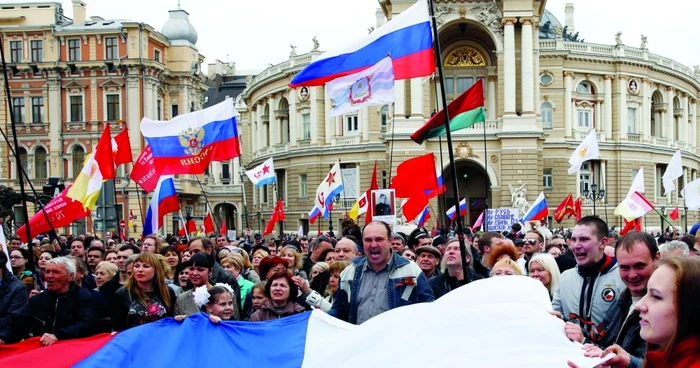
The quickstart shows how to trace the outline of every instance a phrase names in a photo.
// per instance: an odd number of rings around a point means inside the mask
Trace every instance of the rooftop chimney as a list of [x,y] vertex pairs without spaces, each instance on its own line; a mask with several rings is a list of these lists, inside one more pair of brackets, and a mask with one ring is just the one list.
[[573,3],[567,3],[565,7],[565,26],[567,27],[567,31],[571,34],[575,33],[574,20],[574,7]]
[[73,6],[73,23],[76,24],[81,24],[85,23],[87,18],[86,13],[86,3],[81,0],[72,0]]

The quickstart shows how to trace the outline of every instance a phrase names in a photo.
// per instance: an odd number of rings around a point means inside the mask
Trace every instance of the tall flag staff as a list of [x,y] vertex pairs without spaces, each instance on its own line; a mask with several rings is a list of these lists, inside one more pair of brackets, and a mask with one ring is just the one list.
[[[133,158],[129,138],[128,129],[124,120],[119,120],[118,123],[124,124],[124,130],[111,139],[113,157],[114,159],[115,168],[122,164],[126,164],[130,163],[133,164]],[[114,192],[113,190],[115,209],[118,203],[116,188],[116,175],[112,180],[113,182]],[[116,231],[121,242],[122,239],[122,232],[118,225]],[[121,218],[125,217],[125,213],[123,213]]]
[[[438,219],[441,231],[443,235],[448,233],[447,228],[447,220],[444,213],[439,213],[439,217]],[[440,161],[440,173],[442,173],[444,167],[443,158],[443,153],[442,134],[438,137],[439,139]],[[447,208],[446,194],[444,190],[440,196],[440,200],[442,203],[443,208]],[[435,98],[436,104],[439,100],[437,84],[434,84]],[[431,113],[431,118],[438,114],[437,109],[436,109]],[[433,73],[432,79],[435,80],[435,76]]]
[[[447,100],[445,86],[443,66],[440,43],[436,19],[434,8],[433,0],[428,0],[429,9],[429,13],[432,25],[434,38],[435,56],[437,59],[437,64],[440,80],[440,87],[441,97],[443,101],[443,112],[445,120],[446,137],[452,174],[453,193],[455,198],[459,198],[459,193],[457,177],[450,126],[450,118],[447,107]],[[470,282],[467,264],[467,248],[463,236],[464,232],[462,218],[460,211],[456,211],[457,236],[459,241],[461,258],[462,258],[462,268],[465,282]]]

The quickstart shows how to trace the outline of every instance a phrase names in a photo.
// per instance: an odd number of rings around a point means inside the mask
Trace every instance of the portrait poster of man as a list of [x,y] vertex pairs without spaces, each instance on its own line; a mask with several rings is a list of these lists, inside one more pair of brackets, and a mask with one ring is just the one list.
[[375,190],[371,192],[371,205],[372,215],[374,220],[382,221],[393,225],[396,221],[395,196],[395,191],[392,189],[383,189],[381,190]]

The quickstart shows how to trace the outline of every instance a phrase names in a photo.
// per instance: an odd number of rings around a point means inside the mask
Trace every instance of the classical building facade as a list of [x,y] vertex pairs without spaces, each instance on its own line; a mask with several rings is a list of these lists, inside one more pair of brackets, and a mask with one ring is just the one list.
[[[685,215],[676,190],[665,197],[660,179],[674,151],[681,150],[685,175],[678,180],[678,188],[697,178],[699,168],[697,119],[700,73],[664,56],[651,53],[644,38],[637,47],[624,43],[622,35],[611,36],[612,45],[581,42],[574,28],[573,5],[566,5],[566,24],[562,24],[545,8],[546,2],[505,0],[460,2],[435,0],[448,101],[453,99],[480,79],[484,81],[487,122],[453,134],[460,197],[469,198],[467,222],[472,224],[484,207],[511,207],[510,185],[526,189],[528,202],[544,191],[551,213],[569,192],[577,197],[594,185],[605,190],[605,197],[595,203],[596,214],[619,227],[621,220],[611,215],[616,205],[624,198],[639,167],[645,168],[646,197],[658,207],[669,209],[681,205],[681,226]],[[310,52],[298,55],[294,47],[288,60],[268,68],[255,77],[242,94],[245,105],[240,123],[243,136],[245,166],[251,168],[273,155],[278,179],[277,188],[246,189],[256,228],[264,227],[278,196],[285,200],[285,231],[295,232],[301,224],[308,231],[316,231],[316,225],[309,227],[308,218],[316,188],[335,161],[341,160],[346,191],[336,204],[332,219],[335,229],[358,195],[368,188],[374,162],[378,164],[379,187],[387,187],[397,165],[406,159],[433,151],[440,160],[447,189],[446,206],[453,206],[452,173],[445,144],[441,152],[437,138],[418,146],[409,136],[443,105],[438,96],[439,79],[427,77],[396,82],[395,105],[361,110],[335,119],[330,116],[331,103],[323,88],[288,88],[292,76],[321,54],[316,43]],[[591,129],[599,136],[601,159],[585,163],[579,174],[567,175],[569,157]],[[414,4],[414,0],[380,0],[376,28]],[[428,226],[435,226],[447,208],[438,198],[431,201],[432,219]],[[658,228],[661,220],[650,214],[644,222],[648,229]],[[583,211],[588,214],[594,213],[593,201],[585,199]],[[689,223],[694,223],[698,216],[689,211]],[[322,220],[320,228],[328,230],[328,221]],[[574,220],[565,220],[562,225],[570,227]]]
[[[38,190],[51,178],[58,178],[60,183],[69,184],[81,170],[85,156],[94,150],[105,123],[109,122],[113,136],[126,127],[129,131],[134,159],[145,145],[138,126],[143,117],[165,120],[180,114],[202,108],[206,88],[200,66],[204,59],[196,47],[197,33],[188,20],[188,13],[180,9],[170,11],[170,18],[159,33],[150,25],[135,21],[87,17],[87,6],[83,1],[73,0],[73,19],[67,18],[59,2],[43,2],[0,4],[0,30],[11,74],[9,82],[17,125],[21,162],[31,181]],[[96,232],[102,234],[115,231],[119,220],[128,218],[129,213],[135,214],[134,227],[126,230],[128,237],[141,235],[143,218],[150,197],[139,190],[127,177],[132,165],[119,167],[116,183],[116,200],[106,197],[106,203],[112,210],[98,208],[91,217],[63,231],[70,233]],[[195,178],[183,175],[175,179],[183,211],[195,216],[204,216],[205,202]],[[18,175],[14,159],[4,143],[0,153],[7,160],[0,167],[0,183],[16,188]],[[0,105],[0,118],[6,131],[10,132],[10,116],[6,103]],[[179,224],[168,216],[162,232],[172,232]],[[3,86],[0,97],[4,102],[7,97]],[[15,216],[20,225],[23,221],[22,216]],[[34,209],[30,205],[30,217]]]

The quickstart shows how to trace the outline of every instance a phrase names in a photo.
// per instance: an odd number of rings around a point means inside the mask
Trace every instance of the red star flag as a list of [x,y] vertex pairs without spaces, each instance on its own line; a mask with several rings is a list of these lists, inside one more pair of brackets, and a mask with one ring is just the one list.
[[700,209],[700,179],[696,179],[686,185],[684,189],[681,191],[681,195],[684,199],[685,204],[689,210],[696,210]]
[[329,213],[331,209],[332,202],[334,197],[342,192],[344,187],[343,186],[341,171],[340,166],[340,161],[337,161],[325,177],[316,190],[316,195],[314,200],[315,206],[319,209],[322,216],[327,219],[329,218]]
[[252,169],[245,172],[248,177],[255,186],[258,187],[275,182],[275,173],[273,159],[271,156],[269,159],[264,162],[260,165]]
[[569,160],[571,166],[568,171],[568,175],[578,172],[583,162],[600,158],[600,153],[595,129],[593,129],[580,144],[574,152]]

